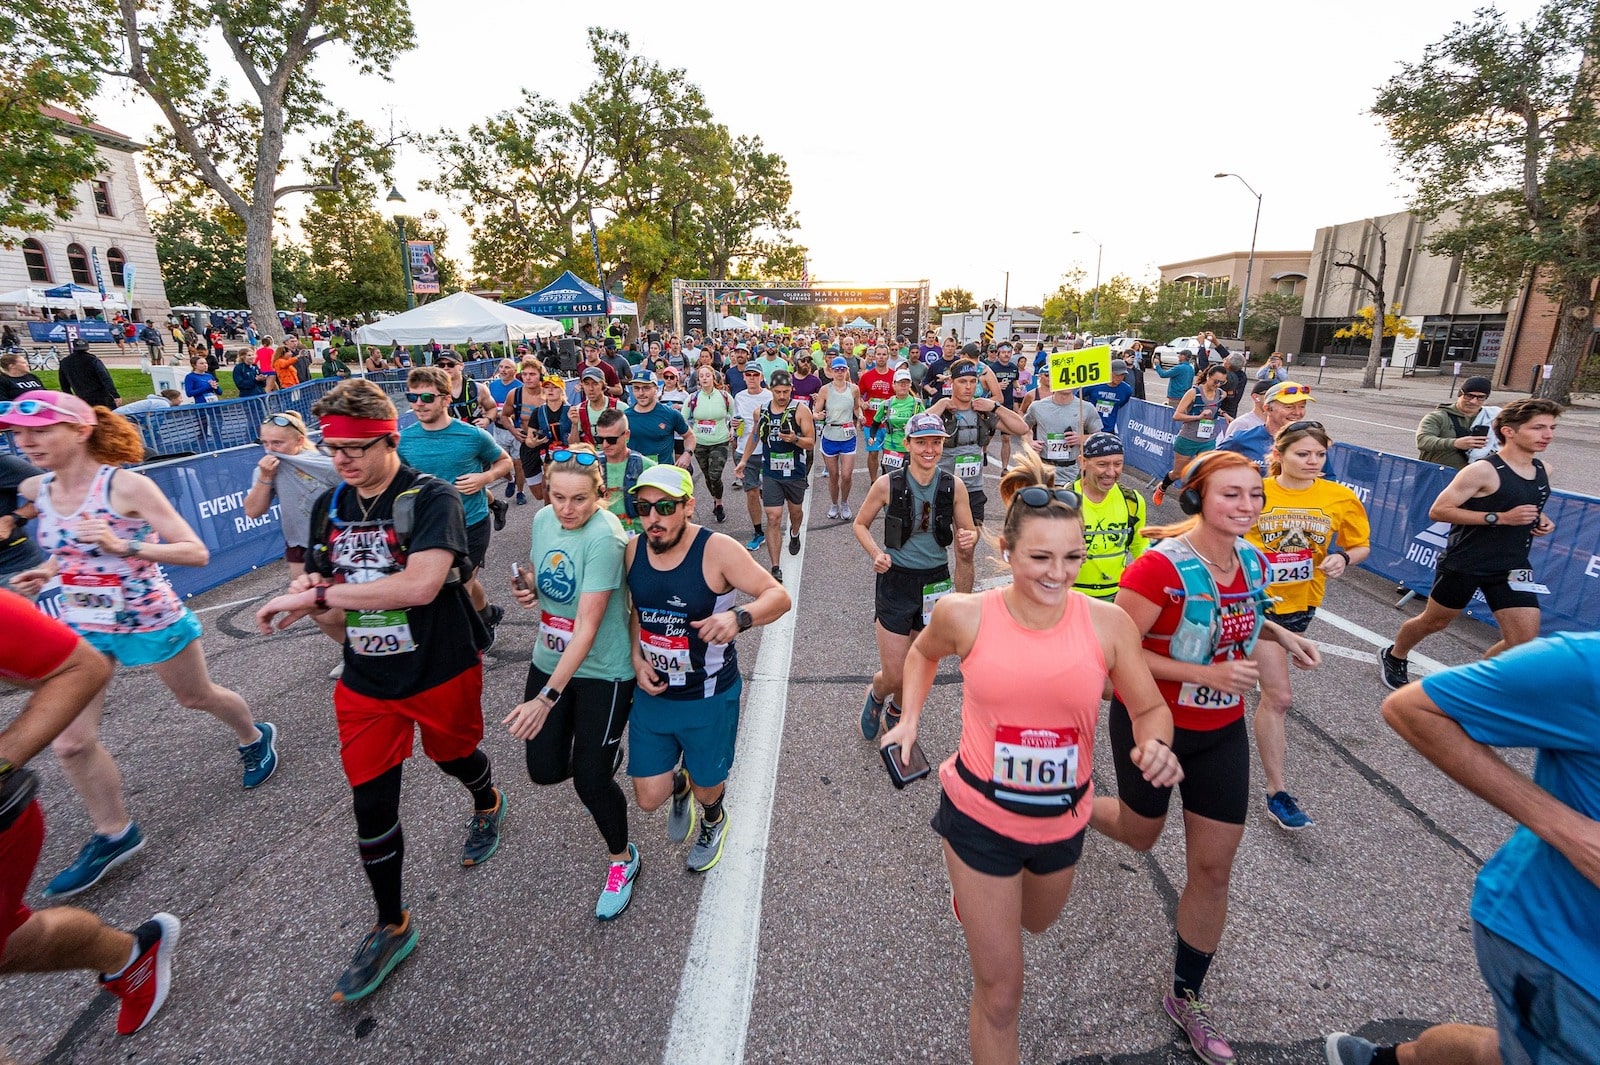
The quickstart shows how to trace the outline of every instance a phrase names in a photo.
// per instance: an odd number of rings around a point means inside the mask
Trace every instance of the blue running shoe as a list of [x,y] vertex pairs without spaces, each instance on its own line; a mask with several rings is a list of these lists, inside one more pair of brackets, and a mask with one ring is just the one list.
[[750,551],[755,551],[764,546],[766,538],[763,532],[756,532],[752,537],[745,545],[746,549]]
[[409,915],[409,910],[405,910],[400,925],[377,925],[362,942],[347,968],[341,976],[331,997],[333,1002],[352,1002],[363,998],[375,991],[394,968],[414,950],[418,937]]
[[129,828],[120,840],[113,841],[108,837],[98,834],[92,835],[71,864],[52,879],[45,889],[44,896],[50,899],[69,897],[93,887],[113,868],[129,859],[144,846],[142,833],[136,823],[131,823]]
[[883,703],[875,698],[869,685],[860,719],[860,728],[865,739],[872,740],[878,735],[880,724],[880,716],[883,711]]
[[1380,1047],[1370,1041],[1344,1032],[1333,1032],[1326,1037],[1325,1052],[1328,1065],[1370,1065]]
[[1312,826],[1316,823],[1300,809],[1295,798],[1284,790],[1268,795],[1267,808],[1270,817],[1281,827],[1290,831],[1298,831]]
[[609,865],[607,882],[598,899],[595,914],[599,920],[611,920],[621,915],[629,906],[634,884],[641,870],[642,865],[636,845],[628,843],[629,860],[625,862],[613,862]]
[[260,738],[252,744],[239,747],[239,756],[244,765],[243,787],[251,790],[263,783],[274,774],[279,763],[276,747],[277,730],[274,724],[259,721],[256,726],[261,734]]
[[507,803],[503,792],[496,788],[497,803],[493,809],[486,811],[475,811],[469,822],[461,863],[465,867],[477,866],[488,860],[497,851],[500,841],[501,826],[506,812]]

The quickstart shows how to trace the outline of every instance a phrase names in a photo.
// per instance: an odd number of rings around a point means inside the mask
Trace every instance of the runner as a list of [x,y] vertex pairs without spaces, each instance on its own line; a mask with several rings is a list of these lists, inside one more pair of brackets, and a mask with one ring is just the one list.
[[1052,389],[1047,372],[1038,378],[1041,400],[1029,405],[1021,420],[1032,432],[1031,447],[1056,474],[1056,488],[1069,488],[1079,475],[1078,457],[1082,442],[1088,435],[1102,431],[1103,425],[1097,409],[1070,389]]
[[258,429],[260,443],[266,453],[258,462],[251,486],[242,504],[246,517],[260,520],[277,504],[279,525],[286,543],[285,556],[291,579],[299,577],[304,571],[309,538],[311,509],[316,498],[340,481],[331,461],[319,453],[309,438],[307,428],[299,412],[287,410],[269,416]]
[[[913,638],[927,625],[935,603],[952,590],[948,553],[952,542],[971,551],[977,539],[965,485],[938,463],[945,441],[944,423],[934,415],[924,413],[913,416],[904,427],[901,447],[908,448],[911,460],[874,481],[853,524],[854,534],[872,562],[875,575],[875,633],[881,662],[869,685],[860,721],[863,737],[873,739],[879,731],[880,715],[889,728],[899,721],[898,700],[902,693],[904,663]],[[871,527],[880,511],[885,511],[883,548],[874,541]],[[900,379],[909,385],[909,374]]]
[[[526,505],[526,475],[521,463],[517,461],[520,442],[520,416],[523,384],[517,363],[507,357],[498,363],[497,376],[489,381],[486,386],[496,406],[496,414],[489,429],[494,440],[513,460],[511,478],[507,480],[504,494],[506,498],[514,497],[518,505]],[[540,372],[536,363],[533,368],[534,382],[538,381]],[[507,410],[508,403],[514,403],[513,409]]]
[[626,535],[637,535],[641,530],[632,489],[645,469],[658,465],[655,459],[632,449],[629,423],[622,409],[607,410],[598,421],[595,436],[600,453],[605,460],[605,507],[618,518]]
[[418,420],[401,431],[398,449],[401,463],[453,485],[461,496],[466,524],[468,565],[462,571],[463,586],[491,635],[485,649],[493,644],[495,631],[504,614],[504,608],[489,602],[486,591],[478,575],[485,563],[491,535],[490,504],[493,500],[492,486],[510,472],[512,461],[485,429],[451,418],[447,375],[436,367],[415,367],[408,373],[406,398]]
[[[759,367],[746,364],[741,373],[743,389],[734,394],[734,412],[730,420],[734,456],[742,456],[753,446],[752,457],[762,458],[765,448],[762,438],[753,432],[757,415],[771,403],[772,395],[763,382]],[[735,475],[745,492],[748,510],[754,530],[752,537],[745,545],[747,550],[757,551],[765,542],[762,490],[762,462],[736,465]]]
[[1551,400],[1529,396],[1506,405],[1496,417],[1491,430],[1502,443],[1499,452],[1467,465],[1436,498],[1429,511],[1430,520],[1452,524],[1445,550],[1438,559],[1435,580],[1422,613],[1402,624],[1392,645],[1379,654],[1384,685],[1394,691],[1409,683],[1408,655],[1427,636],[1444,630],[1465,608],[1475,592],[1482,591],[1502,637],[1483,654],[1487,658],[1537,637],[1540,626],[1539,594],[1548,594],[1529,567],[1532,538],[1548,536],[1556,526],[1542,511],[1551,493],[1546,467],[1537,456],[1548,448],[1563,407]]
[[1111,380],[1109,384],[1089,386],[1081,390],[1082,399],[1093,406],[1099,416],[1102,430],[1117,435],[1117,420],[1120,412],[1134,396],[1133,385],[1127,381],[1128,365],[1123,359],[1114,359],[1111,363]]
[[[1025,409],[1021,402],[1026,393],[1021,383],[1022,369],[1014,357],[1014,344],[1010,341],[1003,340],[996,344],[993,356],[984,362],[984,368],[994,376],[999,389],[989,395],[999,399],[1005,408],[1021,413]],[[1002,433],[1000,445],[1000,464],[1002,469],[1009,468],[1011,461],[1011,437]]]
[[[877,480],[880,473],[880,456],[885,447],[887,427],[879,425],[877,416],[894,393],[893,383],[895,371],[890,365],[890,350],[886,341],[879,340],[873,348],[873,364],[860,375],[859,388],[866,430],[864,436],[869,484]],[[801,395],[802,400],[812,401],[813,397]]]
[[579,377],[579,385],[582,397],[569,416],[573,430],[573,442],[587,444],[599,448],[595,441],[595,428],[601,413],[620,408],[620,402],[614,397],[606,394],[606,378],[599,367],[591,366],[583,369]]
[[1152,496],[1154,506],[1163,505],[1166,489],[1181,477],[1196,456],[1216,448],[1219,435],[1226,426],[1227,417],[1220,409],[1225,396],[1222,387],[1228,371],[1220,365],[1214,365],[1202,371],[1194,387],[1187,390],[1177,401],[1172,417],[1179,430],[1173,445],[1172,466],[1168,473],[1162,477]]
[[[1304,634],[1324,597],[1326,580],[1339,577],[1368,557],[1370,532],[1366,511],[1352,490],[1322,475],[1331,439],[1319,422],[1293,422],[1277,436],[1269,476],[1264,483],[1264,509],[1247,538],[1266,555],[1271,581],[1266,619],[1293,633]],[[1288,659],[1281,645],[1265,641],[1258,643],[1254,656],[1260,671],[1260,692],[1253,723],[1266,784],[1266,812],[1281,828],[1301,830],[1315,824],[1285,787],[1285,716],[1293,700]]]
[[[517,467],[520,482],[538,501],[543,499],[542,476],[542,452],[545,442],[539,428],[541,424],[547,424],[552,413],[559,423],[565,412],[565,388],[561,378],[551,375],[556,382],[555,411],[546,412],[547,390],[541,362],[527,357],[518,369],[517,387],[505,394],[497,416],[497,426],[508,429],[515,448],[506,448]],[[518,500],[525,502],[525,497],[519,491]]]
[[[1239,453],[1250,459],[1264,477],[1268,475],[1269,456],[1277,435],[1289,424],[1304,419],[1308,403],[1317,401],[1311,396],[1311,386],[1290,381],[1269,385],[1261,401],[1263,414],[1254,426],[1236,431],[1230,425],[1217,449]],[[1248,413],[1240,420],[1252,417]]]
[[952,595],[937,604],[906,658],[902,720],[882,736],[880,745],[913,752],[918,727],[940,660],[951,654],[961,658],[963,690],[960,750],[939,767],[941,799],[931,827],[942,837],[956,914],[965,935],[973,974],[968,1043],[975,1063],[1017,1062],[1020,1054],[1017,1026],[1025,974],[1021,929],[1041,935],[1055,923],[1067,900],[1095,801],[1091,779],[1101,692],[1108,676],[1136,708],[1129,734],[1113,738],[1114,756],[1139,766],[1146,787],[1170,788],[1184,777],[1171,748],[1172,720],[1141,653],[1138,634],[1120,610],[1072,592],[1070,586],[1085,550],[1073,494],[1052,488],[1053,476],[1031,452],[1019,448],[1019,458],[1001,479],[1000,498],[1007,508],[997,546],[1014,571],[1012,584],[977,595]]
[[[151,478],[118,467],[144,459],[138,430],[126,419],[61,392],[34,389],[25,399],[0,403],[0,426],[15,429],[14,442],[30,462],[49,473],[24,480],[18,493],[37,505],[36,540],[49,557],[42,564],[13,575],[10,586],[32,598],[48,586],[59,589],[61,618],[93,647],[124,667],[149,666],[182,706],[210,714],[235,732],[246,790],[260,786],[276,771],[278,730],[269,722],[255,723],[243,697],[212,682],[201,643],[202,625],[175,594],[162,566],[206,566],[210,552]],[[46,898],[67,897],[86,890],[144,846],[143,834],[127,811],[120,770],[98,737],[107,688],[102,687],[51,744],[65,775],[83,801],[95,830],[72,863],[46,885]]]
[[733,396],[727,391],[719,387],[717,373],[710,365],[696,369],[697,391],[689,397],[685,407],[685,417],[695,431],[694,457],[712,497],[714,518],[720,524],[725,521],[726,514],[723,503],[724,487],[724,472],[728,458],[731,435],[730,420],[734,411]]
[[893,380],[894,394],[880,408],[877,415],[878,426],[884,431],[884,448],[882,458],[882,468],[885,473],[905,468],[907,457],[905,429],[911,418],[924,409],[922,403],[913,393],[913,375],[908,367],[903,366],[895,371]]
[[1075,589],[1094,598],[1109,601],[1116,599],[1122,574],[1129,563],[1143,554],[1150,545],[1143,532],[1147,516],[1145,501],[1136,491],[1121,484],[1120,477],[1124,467],[1124,447],[1119,438],[1103,430],[1088,437],[1082,447],[1082,473],[1071,489],[1078,495],[1085,528],[1087,555],[1074,583]]
[[[804,523],[803,498],[809,485],[804,451],[816,441],[816,431],[810,409],[792,398],[792,381],[787,371],[777,371],[769,385],[770,404],[755,415],[754,428],[735,471],[742,478],[758,439],[765,445],[759,456],[761,466],[760,483],[766,521],[772,534],[766,541],[772,576],[781,583],[784,577],[779,562],[783,512],[786,503],[789,517],[789,555],[798,555],[801,544],[800,531]],[[859,410],[859,397],[855,395],[855,409]]]
[[488,860],[498,848],[507,802],[493,783],[491,763],[480,747],[483,732],[481,651],[489,636],[464,587],[463,569],[469,565],[467,532],[460,495],[446,482],[402,464],[395,408],[376,383],[354,379],[338,384],[312,407],[325,435],[319,450],[331,456],[342,483],[316,501],[307,572],[255,613],[259,630],[267,635],[309,616],[327,636],[344,646],[345,671],[332,693],[341,760],[352,794],[361,861],[374,898],[377,919],[334,986],[333,1002],[352,1002],[368,996],[414,948],[419,934],[403,899],[404,835],[400,819],[402,767],[412,753],[414,732],[420,729],[424,754],[470,793],[473,807],[460,864],[471,867]]
[[[1020,416],[999,406],[991,399],[975,399],[979,373],[976,362],[964,360],[951,368],[951,395],[931,405],[928,412],[940,418],[946,429],[946,442],[939,464],[966,485],[974,524],[981,527],[984,521],[986,498],[984,475],[987,445],[996,428],[1013,435],[1026,436],[1029,428]],[[975,574],[974,549],[963,550],[957,543],[954,585],[956,591],[966,593],[972,590]]]
[[520,606],[541,611],[539,629],[522,701],[504,720],[514,737],[525,742],[528,773],[534,784],[551,785],[572,779],[576,795],[595,820],[609,854],[608,874],[596,905],[595,918],[609,921],[627,910],[640,866],[638,847],[628,839],[627,801],[614,778],[622,754],[618,746],[626,728],[635,689],[623,563],[627,537],[615,516],[602,505],[606,490],[601,456],[582,444],[552,453],[547,476],[548,505],[534,516],[530,556],[533,566],[512,584]]
[[[1233,862],[1242,836],[1249,803],[1249,756],[1243,695],[1255,685],[1260,670],[1248,656],[1261,639],[1278,642],[1299,667],[1312,669],[1321,661],[1315,643],[1265,620],[1267,570],[1259,551],[1240,538],[1253,526],[1263,506],[1260,475],[1245,457],[1225,452],[1199,458],[1189,469],[1178,504],[1188,518],[1177,525],[1146,529],[1147,537],[1161,542],[1127,567],[1117,601],[1143,637],[1146,660],[1176,725],[1170,747],[1187,774],[1181,786],[1187,875],[1178,904],[1173,987],[1163,1000],[1164,1012],[1187,1037],[1197,1056],[1209,1065],[1229,1065],[1238,1059],[1201,1001],[1202,984],[1225,927]],[[1172,787],[1152,783],[1126,755],[1133,734],[1125,695],[1115,692],[1108,721],[1119,796],[1096,795],[1092,823],[1096,830],[1142,852],[1154,846],[1166,822]]]
[[844,357],[834,357],[829,364],[832,381],[815,396],[811,412],[821,423],[820,444],[830,497],[827,515],[830,519],[850,519],[849,499],[852,487],[857,443],[857,427],[862,419],[862,395],[859,387],[850,381],[849,364]]
[[693,431],[680,412],[659,401],[659,383],[652,371],[642,368],[633,376],[632,385],[634,403],[624,410],[635,449],[662,464],[687,467],[691,461],[695,444]]
[[[634,490],[644,518],[644,535],[629,541],[626,550],[627,583],[633,606],[632,661],[636,685],[628,735],[629,767],[639,808],[649,814],[670,800],[667,837],[675,843],[696,836],[685,863],[692,872],[707,872],[720,860],[729,821],[722,803],[735,750],[742,687],[735,638],[753,626],[769,624],[791,609],[789,594],[736,541],[693,523],[693,481],[686,471],[659,465],[643,475]],[[753,597],[747,608],[734,605],[737,592]]]

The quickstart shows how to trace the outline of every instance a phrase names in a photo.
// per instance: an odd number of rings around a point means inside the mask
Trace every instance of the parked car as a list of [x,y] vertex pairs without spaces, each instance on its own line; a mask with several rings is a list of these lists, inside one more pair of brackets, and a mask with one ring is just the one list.
[[1154,353],[1154,361],[1161,366],[1168,367],[1176,365],[1179,361],[1179,353],[1186,350],[1192,353],[1200,347],[1197,336],[1179,336],[1165,344],[1156,346]]
[[1110,345],[1113,358],[1124,358],[1129,348],[1136,344],[1142,344],[1147,351],[1156,348],[1156,343],[1139,337],[1123,336],[1111,338]]

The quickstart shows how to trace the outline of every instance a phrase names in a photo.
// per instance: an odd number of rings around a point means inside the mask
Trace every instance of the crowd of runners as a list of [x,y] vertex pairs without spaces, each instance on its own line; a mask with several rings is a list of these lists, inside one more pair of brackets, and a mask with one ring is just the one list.
[[[1024,969],[1021,930],[1042,934],[1063,912],[1090,828],[1122,846],[1149,851],[1166,827],[1173,792],[1180,794],[1187,873],[1178,904],[1171,979],[1160,1006],[1207,1065],[1236,1059],[1202,991],[1224,937],[1236,854],[1253,806],[1287,832],[1314,826],[1286,780],[1284,716],[1292,701],[1291,671],[1320,665],[1310,629],[1327,588],[1368,554],[1368,519],[1355,493],[1323,475],[1332,436],[1313,414],[1313,388],[1274,371],[1259,380],[1249,414],[1233,417],[1224,399],[1232,362],[1201,363],[1171,399],[1179,429],[1173,464],[1148,499],[1127,480],[1117,418],[1143,368],[1114,361],[1110,382],[1078,392],[1051,389],[1044,348],[1028,357],[1005,339],[988,350],[931,332],[919,343],[827,330],[653,340],[635,365],[586,338],[574,402],[562,377],[530,351],[501,362],[492,381],[471,381],[451,352],[409,370],[402,412],[377,384],[348,379],[315,403],[316,435],[292,412],[267,419],[247,514],[280,508],[290,583],[255,612],[264,635],[308,619],[331,640],[332,704],[375,921],[329,986],[336,1003],[369,996],[413,950],[426,917],[407,908],[400,782],[418,731],[425,757],[464,788],[462,866],[478,866],[496,855],[510,800],[482,746],[486,725],[522,740],[531,783],[571,786],[598,829],[596,919],[615,920],[632,904],[641,867],[640,817],[667,806],[666,833],[690,871],[716,869],[738,804],[728,790],[743,696],[737,637],[793,609],[782,563],[802,550],[808,490],[826,481],[826,522],[847,522],[868,559],[854,580],[870,580],[879,669],[838,727],[879,745],[897,786],[930,772],[916,737],[940,661],[957,658],[962,678],[960,750],[941,765],[934,817],[973,971],[969,1039],[975,1062],[1017,1061]],[[279,763],[280,731],[207,674],[200,622],[175,595],[162,567],[206,565],[206,548],[151,481],[127,467],[142,458],[138,434],[115,412],[42,388],[0,407],[22,457],[6,459],[0,522],[4,679],[33,692],[0,741],[0,972],[90,968],[122,1002],[119,1033],[146,1025],[167,996],[179,921],[162,913],[130,934],[65,904],[33,911],[23,902],[44,837],[28,761],[49,745],[94,828],[76,858],[43,887],[49,901],[83,894],[145,846],[117,764],[97,738],[112,668],[149,665],[179,701],[232,730],[246,790],[268,783]],[[1486,893],[1525,904],[1474,908],[1480,958],[1501,1014],[1501,1030],[1450,1028],[1398,1049],[1334,1033],[1326,1051],[1334,1065],[1495,1058],[1538,1037],[1530,995],[1590,1010],[1566,1038],[1595,1037],[1600,867],[1592,827],[1600,784],[1592,762],[1529,779],[1458,741],[1516,743],[1595,754],[1594,701],[1557,722],[1503,702],[1500,674],[1566,668],[1579,703],[1595,667],[1583,641],[1542,642],[1529,546],[1552,532],[1542,460],[1562,409],[1546,399],[1509,402],[1492,421],[1498,451],[1463,467],[1430,511],[1453,528],[1425,611],[1403,625],[1377,664],[1394,727],[1459,779],[1528,826],[1485,871]],[[1482,591],[1502,631],[1488,663],[1410,683],[1406,655]],[[522,701],[504,713],[483,705],[483,654],[510,609],[536,620]],[[490,539],[532,497],[531,537],[509,577],[484,571]],[[1103,703],[1117,794],[1096,795],[1090,778]],[[744,493],[749,536],[695,523],[696,501],[709,496],[713,527],[741,516],[729,492]],[[1004,580],[975,591],[978,542],[989,544]],[[1251,790],[1251,726],[1266,786]],[[868,476],[864,496],[853,499],[858,451]],[[1170,493],[1181,516],[1150,524]],[[59,621],[25,602],[45,595]],[[633,801],[616,780],[625,760]]]

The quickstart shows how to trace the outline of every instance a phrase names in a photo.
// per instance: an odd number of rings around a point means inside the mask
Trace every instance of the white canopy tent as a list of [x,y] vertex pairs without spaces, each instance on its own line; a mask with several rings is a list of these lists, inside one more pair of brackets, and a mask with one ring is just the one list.
[[869,322],[862,317],[858,315],[855,320],[847,324],[844,328],[860,330],[861,329],[870,329],[874,328],[873,323]]
[[716,328],[719,330],[744,330],[749,328],[749,325],[745,319],[734,316],[726,316],[719,319]]
[[564,329],[561,322],[527,313],[463,291],[360,328],[355,333],[357,343],[377,345],[419,345],[437,341],[442,344],[497,341],[507,343],[562,335]]
[[0,294],[0,305],[7,305],[37,309],[53,308],[58,309],[75,309],[78,305],[75,299],[45,296],[43,289],[29,287]]

